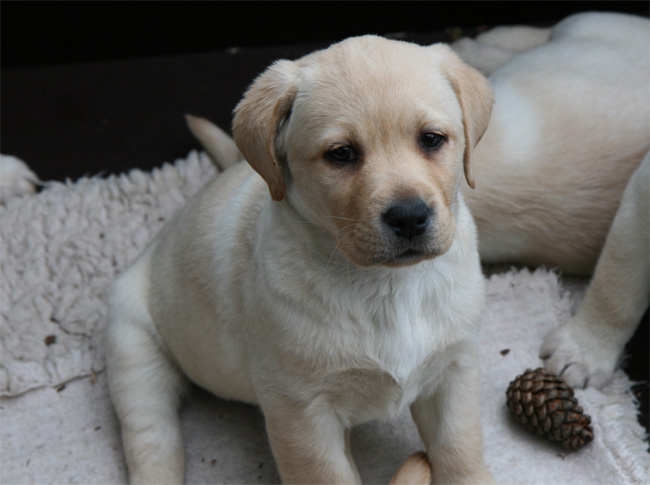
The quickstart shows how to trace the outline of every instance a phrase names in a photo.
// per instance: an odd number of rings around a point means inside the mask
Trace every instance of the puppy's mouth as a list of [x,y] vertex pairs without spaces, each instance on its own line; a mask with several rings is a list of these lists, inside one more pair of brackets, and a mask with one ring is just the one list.
[[415,245],[408,247],[395,247],[394,245],[376,244],[367,241],[363,244],[343,245],[340,248],[346,256],[348,260],[360,267],[370,267],[375,266],[398,267],[409,266],[417,264],[425,260],[435,258],[441,252]]
[[404,263],[415,262],[420,260],[428,256],[426,253],[420,250],[411,248],[404,251],[396,255],[392,260],[393,262],[398,263]]
[[399,266],[407,266],[416,264],[424,260],[434,258],[437,254],[413,248],[409,248],[397,254],[386,259],[379,264],[386,266],[394,267]]
[[405,261],[416,258],[419,258],[423,256],[423,252],[415,249],[407,249],[407,250],[399,254],[395,257],[395,260],[400,261]]

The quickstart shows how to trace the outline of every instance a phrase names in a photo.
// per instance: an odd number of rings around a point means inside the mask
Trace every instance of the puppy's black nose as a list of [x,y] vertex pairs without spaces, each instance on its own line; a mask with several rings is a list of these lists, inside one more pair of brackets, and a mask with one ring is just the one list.
[[393,230],[396,236],[410,240],[422,234],[427,230],[431,217],[431,212],[428,206],[420,199],[411,199],[399,203],[389,208],[382,216],[384,222],[389,228]]

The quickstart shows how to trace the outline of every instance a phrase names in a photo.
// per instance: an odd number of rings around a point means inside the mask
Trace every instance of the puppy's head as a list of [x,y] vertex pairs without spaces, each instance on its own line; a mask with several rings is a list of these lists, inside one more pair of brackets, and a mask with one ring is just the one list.
[[493,99],[486,81],[478,72],[464,64],[444,44],[427,47],[370,36],[349,39],[295,61],[277,61],[253,83],[235,110],[233,128],[235,140],[242,154],[267,183],[273,200],[285,199],[305,218],[331,234],[340,250],[353,262],[361,266],[381,264],[393,266],[410,264],[445,253],[451,244],[456,228],[454,203],[463,172],[470,187],[474,184],[471,165],[471,152],[487,127]]

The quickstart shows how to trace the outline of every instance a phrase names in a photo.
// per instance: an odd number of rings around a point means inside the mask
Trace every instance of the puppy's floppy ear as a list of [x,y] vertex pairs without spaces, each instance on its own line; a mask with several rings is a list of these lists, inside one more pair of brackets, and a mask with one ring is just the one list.
[[262,177],[268,185],[273,200],[282,200],[286,192],[286,185],[279,162],[276,146],[276,135],[281,125],[289,116],[297,91],[296,85],[298,70],[296,63],[281,59],[273,64],[253,82],[234,111],[233,128],[233,135],[238,148],[248,162]]
[[464,169],[466,180],[471,188],[475,187],[471,158],[472,151],[487,129],[494,100],[493,92],[486,79],[480,72],[464,63],[447,45],[439,44],[431,47],[443,60],[441,67],[455,92],[460,104],[463,116],[463,123],[465,135]]

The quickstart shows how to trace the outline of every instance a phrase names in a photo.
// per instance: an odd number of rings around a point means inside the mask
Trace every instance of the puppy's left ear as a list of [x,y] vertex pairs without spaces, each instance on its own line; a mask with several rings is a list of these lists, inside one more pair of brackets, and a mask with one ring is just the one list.
[[493,92],[486,79],[480,72],[464,63],[447,45],[439,44],[430,47],[443,59],[441,67],[455,92],[460,104],[463,116],[463,124],[465,136],[464,169],[466,180],[470,187],[474,189],[475,185],[471,160],[472,151],[487,129],[494,100]]

